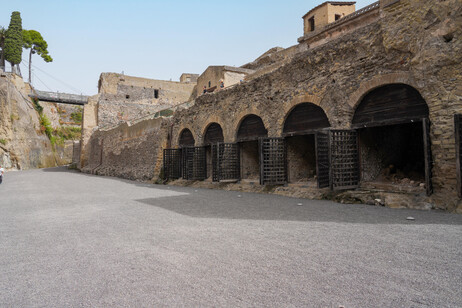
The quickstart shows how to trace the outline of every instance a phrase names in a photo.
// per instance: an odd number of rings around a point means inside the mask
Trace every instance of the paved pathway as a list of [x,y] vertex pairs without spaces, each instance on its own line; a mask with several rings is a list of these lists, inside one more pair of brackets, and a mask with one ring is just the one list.
[[[150,185],[111,178],[92,176],[58,168],[8,173],[0,187],[0,307],[225,307],[269,306],[274,307],[437,307],[462,307],[462,215],[408,210],[399,210],[359,205],[343,205],[322,201],[313,201],[268,195]],[[414,216],[416,221],[406,221],[407,216]]]

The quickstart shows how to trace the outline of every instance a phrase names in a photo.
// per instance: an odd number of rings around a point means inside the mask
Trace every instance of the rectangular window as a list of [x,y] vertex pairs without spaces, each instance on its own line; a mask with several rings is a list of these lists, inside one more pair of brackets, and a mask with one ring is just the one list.
[[156,89],[154,91],[154,98],[157,99],[159,98],[159,91],[160,90]]
[[342,16],[338,14],[335,14],[335,21],[339,20]]
[[315,23],[314,16],[312,17],[308,20],[310,29],[310,31],[314,31],[315,29]]

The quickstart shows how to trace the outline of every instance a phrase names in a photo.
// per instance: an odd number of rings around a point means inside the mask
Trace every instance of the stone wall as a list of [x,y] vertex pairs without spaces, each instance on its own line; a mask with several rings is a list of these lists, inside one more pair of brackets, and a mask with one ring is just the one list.
[[433,182],[436,195],[448,194],[456,201],[456,163],[454,137],[453,114],[462,113],[461,39],[461,2],[455,0],[436,3],[432,1],[402,1],[383,9],[380,20],[326,44],[299,54],[289,63],[270,74],[264,75],[232,89],[197,98],[195,107],[178,113],[174,116],[173,141],[177,140],[179,131],[186,127],[193,132],[198,146],[202,142],[205,128],[212,122],[217,122],[222,126],[226,142],[235,142],[237,129],[241,119],[248,114],[255,114],[261,117],[271,137],[281,136],[285,117],[292,107],[302,102],[310,102],[320,106],[326,113],[333,128],[349,129],[354,112],[364,95],[373,89],[391,83],[407,84],[417,89],[428,104],[430,112],[433,163]]
[[112,126],[148,115],[167,108],[172,107],[185,102],[189,100],[195,88],[195,83],[191,82],[184,83],[178,82],[149,79],[129,76],[113,73],[102,73],[99,82],[98,111],[98,118],[97,125],[101,127]]
[[[0,77],[0,165],[7,169],[13,169],[20,170],[38,168],[54,167],[60,165],[68,164],[71,160],[72,150],[69,146],[69,142],[59,145],[52,145],[50,140],[41,128],[39,113],[36,110],[32,101],[28,96],[31,90],[29,85],[24,82],[22,78],[16,75],[8,73],[3,73]],[[42,102],[44,108],[43,113],[49,118],[53,119],[53,123],[54,128],[61,127],[60,118],[54,104],[46,104]]]
[[150,180],[159,176],[162,166],[162,149],[167,147],[168,137],[168,121],[163,118],[156,118],[158,119],[147,120],[131,125],[125,123],[115,128],[105,131],[97,131],[92,137],[90,142],[89,157],[89,163],[81,169],[83,172],[121,177],[133,180]]
[[[144,125],[149,127],[147,135],[140,132],[129,138],[123,137],[131,130],[123,125],[117,129],[126,133],[112,134],[110,140],[118,144],[115,149],[124,147],[122,151],[107,147],[109,161],[97,173],[141,179],[158,176],[158,173],[145,171],[160,170],[161,145],[178,146],[179,133],[185,128],[190,128],[198,146],[202,144],[206,128],[213,122],[219,123],[223,129],[225,142],[235,142],[237,130],[242,119],[249,114],[255,114],[261,117],[270,137],[281,137],[285,118],[293,107],[304,102],[309,102],[321,107],[327,115],[332,128],[349,130],[356,107],[367,93],[376,88],[386,84],[399,83],[410,85],[419,91],[429,107],[431,126],[431,145],[433,164],[433,182],[435,194],[428,201],[441,208],[452,209],[457,205],[456,184],[456,162],[453,120],[454,114],[462,113],[462,16],[462,3],[458,0],[436,1],[426,0],[402,0],[382,9],[379,20],[318,47],[299,53],[289,62],[270,73],[262,75],[242,84],[213,94],[198,97],[191,108],[175,112],[170,125],[160,125],[156,120],[147,121]],[[106,133],[104,141],[110,132],[97,132],[94,138]],[[156,136],[156,141],[151,140],[148,135]],[[129,162],[129,166],[123,167],[124,162]],[[157,154],[157,166],[153,162]],[[140,167],[131,161],[141,163]],[[149,160],[149,168],[144,162]]]

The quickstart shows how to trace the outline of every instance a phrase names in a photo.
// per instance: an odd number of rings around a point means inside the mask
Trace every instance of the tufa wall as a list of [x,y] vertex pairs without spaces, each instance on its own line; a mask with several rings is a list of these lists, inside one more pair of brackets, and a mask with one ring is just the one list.
[[97,125],[101,127],[110,126],[136,119],[154,113],[160,110],[172,107],[185,102],[189,100],[195,88],[195,83],[191,82],[184,82],[186,83],[149,79],[129,76],[113,73],[102,73],[99,81],[98,108],[98,118]]
[[[191,129],[197,145],[202,145],[205,132],[210,123],[215,122],[222,126],[225,142],[235,142],[240,123],[246,115],[255,114],[262,119],[270,137],[281,137],[285,119],[289,112],[300,103],[307,102],[321,107],[327,116],[332,129],[349,129],[356,109],[365,95],[374,89],[387,84],[406,84],[416,89],[424,99],[429,108],[431,149],[433,162],[432,179],[435,193],[423,201],[426,205],[450,210],[455,208],[459,202],[457,196],[456,154],[454,132],[454,114],[462,113],[462,3],[457,0],[438,2],[427,0],[401,0],[380,9],[380,19],[366,26],[344,35],[325,44],[295,55],[291,61],[272,72],[255,78],[242,84],[213,94],[198,97],[192,107],[178,111],[168,120],[148,120],[144,125],[149,127],[149,134],[134,133],[139,128],[116,128],[133,137],[126,139],[122,133],[100,131],[94,134],[93,140],[112,139],[113,147],[103,146],[102,166],[97,173],[126,177],[142,179],[157,178],[161,165],[162,145],[176,147],[180,133],[185,128]],[[141,155],[147,155],[140,167],[131,163],[123,173],[114,166],[133,161],[139,161]],[[307,169],[304,174],[292,174],[297,177],[312,176],[312,172]]]

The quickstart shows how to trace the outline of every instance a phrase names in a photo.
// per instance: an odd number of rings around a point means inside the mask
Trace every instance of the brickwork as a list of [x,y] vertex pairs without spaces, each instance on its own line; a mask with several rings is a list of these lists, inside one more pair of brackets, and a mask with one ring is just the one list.
[[[456,182],[456,165],[453,118],[454,114],[462,113],[462,22],[461,16],[462,4],[456,0],[438,2],[427,0],[401,0],[392,5],[383,7],[378,20],[325,44],[294,55],[291,61],[273,71],[226,90],[198,97],[191,108],[177,111],[170,120],[165,120],[149,132],[158,139],[154,141],[145,136],[133,137],[128,143],[121,136],[106,132],[100,132],[95,135],[113,140],[115,147],[106,149],[113,165],[103,163],[104,168],[99,169],[102,174],[114,175],[132,178],[143,168],[142,178],[157,177],[160,169],[158,156],[161,151],[160,146],[171,142],[172,147],[178,146],[179,133],[185,128],[191,129],[197,145],[202,145],[206,127],[213,121],[222,126],[225,142],[235,142],[238,128],[242,119],[250,113],[261,117],[270,137],[281,137],[286,116],[298,103],[309,102],[321,107],[327,115],[331,128],[349,130],[355,110],[365,95],[374,89],[383,85],[399,83],[414,87],[423,97],[429,108],[431,127],[431,139],[433,183],[435,193],[425,201],[443,209],[452,209],[457,205]],[[132,169],[118,170],[122,153],[125,161],[139,161],[141,154],[146,156],[141,168],[131,162]]]

